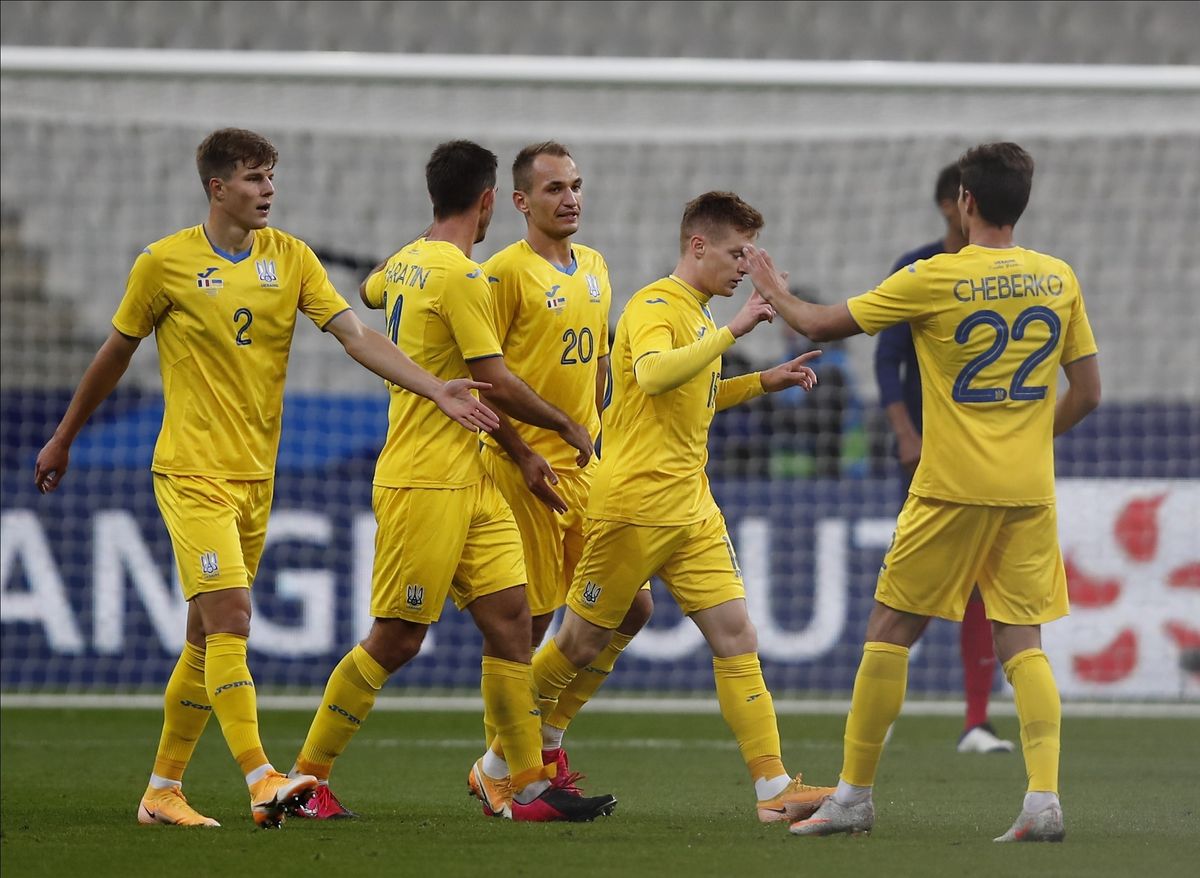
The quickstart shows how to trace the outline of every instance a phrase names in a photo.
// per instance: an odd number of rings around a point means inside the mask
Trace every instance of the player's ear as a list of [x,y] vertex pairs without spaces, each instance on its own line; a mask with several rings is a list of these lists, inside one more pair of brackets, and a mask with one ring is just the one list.
[[480,203],[481,210],[485,212],[494,209],[497,187],[494,186],[487,189],[482,193]]
[[527,215],[529,210],[527,194],[519,190],[514,190],[512,194],[512,201],[516,210],[523,215]]

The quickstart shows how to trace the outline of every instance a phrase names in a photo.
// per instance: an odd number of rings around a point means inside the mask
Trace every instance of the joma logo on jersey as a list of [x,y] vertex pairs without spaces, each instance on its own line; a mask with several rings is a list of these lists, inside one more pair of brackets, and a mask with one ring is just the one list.
[[423,606],[424,596],[424,589],[421,585],[409,584],[406,590],[406,602],[409,607],[417,608]]
[[[220,269],[217,267],[209,267],[203,272],[197,273],[197,288],[209,290],[214,290],[223,287],[223,279],[211,276]],[[211,296],[216,293],[210,293]]]
[[267,288],[278,288],[278,280],[275,260],[269,259],[255,260],[255,268],[262,287]]
[[599,279],[596,275],[586,274],[585,278],[588,289],[590,303],[600,303],[601,299],[601,292]]
[[703,338],[708,328],[704,326],[700,326],[697,330],[697,340]]
[[556,284],[550,290],[545,292],[547,300],[546,304],[549,309],[553,310],[557,313],[562,311],[566,304],[566,297],[557,294],[561,286]]
[[216,552],[205,552],[200,555],[200,561],[201,571],[205,578],[212,578],[219,574],[219,569],[218,556]]
[[600,597],[602,591],[602,587],[589,579],[585,584],[583,591],[583,601],[590,606],[595,606]]

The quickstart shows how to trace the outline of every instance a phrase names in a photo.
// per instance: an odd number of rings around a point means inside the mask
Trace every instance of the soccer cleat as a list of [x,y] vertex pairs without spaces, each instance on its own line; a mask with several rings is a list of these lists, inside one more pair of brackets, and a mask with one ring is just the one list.
[[983,723],[965,731],[961,736],[957,745],[957,752],[962,753],[988,753],[1011,752],[1015,749],[1012,741],[999,738],[989,723]]
[[834,798],[828,798],[810,817],[792,823],[789,830],[791,834],[802,836],[823,836],[841,833],[858,834],[867,834],[872,830],[874,821],[873,801],[869,798],[859,803],[847,806],[839,803]]
[[285,805],[285,809],[290,815],[304,819],[323,820],[355,819],[358,814],[345,807],[334,794],[327,783],[319,783],[315,790],[306,800],[299,802],[292,800],[292,804]]
[[823,787],[807,785],[802,782],[802,777],[799,773],[779,795],[771,799],[758,801],[757,811],[760,822],[768,823],[800,820],[813,814],[835,791],[835,787]]
[[200,814],[189,805],[179,786],[173,786],[165,788],[149,787],[140,802],[137,817],[139,823],[147,825],[159,824],[189,826],[220,827],[219,822],[214,819]]
[[308,801],[318,784],[318,779],[310,775],[302,775],[292,778],[272,770],[251,787],[250,794],[253,819],[257,825],[263,828],[277,828],[281,826],[288,811],[293,812]]
[[494,779],[486,775],[482,768],[482,757],[473,766],[468,776],[469,793],[481,801],[484,815],[494,817],[511,818],[512,791],[509,778]]
[[582,796],[582,791],[577,784],[587,776],[579,772],[570,771],[568,758],[565,749],[564,748],[542,749],[542,762],[547,765],[552,764],[556,766],[556,772],[551,781],[551,785],[564,790],[573,795]]
[[515,821],[532,822],[590,822],[598,817],[610,815],[618,802],[613,795],[604,795],[592,797],[583,797],[577,792],[573,793],[561,787],[551,786],[528,804],[521,804],[514,799],[511,803],[511,819]]
[[1010,829],[1003,835],[994,839],[995,842],[1062,842],[1065,836],[1065,832],[1061,805],[1054,804],[1034,814],[1023,810]]

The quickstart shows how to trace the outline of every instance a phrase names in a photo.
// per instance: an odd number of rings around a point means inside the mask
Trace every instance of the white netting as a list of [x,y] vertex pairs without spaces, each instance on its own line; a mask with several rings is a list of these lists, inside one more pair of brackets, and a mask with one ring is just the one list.
[[[1047,633],[1069,694],[1173,697],[1198,690],[1178,659],[1198,642],[1194,533],[1200,522],[1200,364],[1194,343],[1200,324],[1189,297],[1200,285],[1200,85],[1095,88],[1032,83],[962,87],[951,68],[918,84],[822,84],[776,75],[722,87],[711,73],[696,81],[520,82],[480,70],[470,81],[378,77],[368,62],[356,76],[272,75],[270,57],[248,78],[221,58],[201,73],[24,73],[6,65],[2,83],[2,292],[4,688],[158,685],[168,671],[181,635],[166,535],[155,511],[147,468],[161,406],[153,345],[143,345],[118,392],[79,439],[66,485],[51,499],[32,492],[32,461],[104,334],[135,254],[148,242],[203,218],[206,205],[193,166],[195,145],[213,128],[236,124],[266,133],[280,149],[274,222],[327,255],[335,282],[353,300],[361,270],[428,223],[422,166],[434,144],[452,137],[474,138],[498,152],[503,169],[524,143],[552,137],[570,144],[585,177],[586,207],[580,240],[603,251],[612,270],[616,313],[630,293],[673,267],[681,205],[708,188],[733,189],[765,213],[764,244],[797,281],[831,302],[872,287],[900,254],[941,234],[931,192],[938,169],[976,141],[1018,139],[1039,163],[1032,202],[1018,229],[1020,242],[1069,260],[1082,282],[1102,354],[1106,404],[1060,450],[1063,542],[1077,569],[1076,615]],[[841,373],[814,412],[755,408],[717,418],[710,470],[739,548],[773,688],[801,693],[842,693],[850,686],[877,564],[890,534],[900,491],[870,367],[874,341],[858,337],[827,364]],[[272,541],[259,582],[255,669],[264,684],[317,685],[364,624],[371,552],[370,472],[386,423],[383,389],[303,320],[292,359]],[[638,638],[614,687],[708,692],[712,678],[702,643],[662,592],[654,627]],[[479,672],[475,633],[450,611],[407,682],[434,687],[474,686]],[[961,679],[956,634],[948,626],[935,626],[913,667],[914,690],[953,695]],[[522,234],[502,173],[502,207],[476,257],[483,258]],[[786,350],[784,334],[763,327],[748,346],[746,367],[770,363]]]

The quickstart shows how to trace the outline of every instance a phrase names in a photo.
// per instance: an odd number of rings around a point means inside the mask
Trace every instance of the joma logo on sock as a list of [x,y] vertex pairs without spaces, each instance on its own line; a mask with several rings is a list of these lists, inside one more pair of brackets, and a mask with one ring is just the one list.
[[349,713],[349,712],[337,705],[331,703],[328,707],[328,709],[346,718],[354,724],[357,725],[361,725],[362,720]]
[[230,689],[249,686],[253,688],[254,684],[252,680],[244,680],[242,681],[237,681],[224,684],[216,688],[213,693],[214,697],[221,694],[225,691]]
[[211,711],[212,709],[211,705],[198,704],[187,699],[181,699],[179,703],[183,706],[206,711]]

